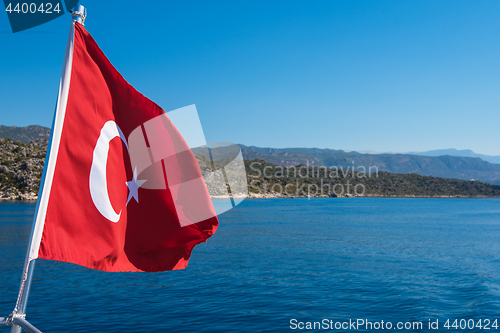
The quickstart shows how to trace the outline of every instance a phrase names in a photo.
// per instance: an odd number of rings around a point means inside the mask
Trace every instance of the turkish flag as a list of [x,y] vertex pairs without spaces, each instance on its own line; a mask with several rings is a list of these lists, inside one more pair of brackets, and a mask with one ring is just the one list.
[[195,157],[181,135],[161,108],[134,89],[111,64],[90,35],[81,24],[74,22],[70,34],[48,157],[30,251],[30,259],[41,258],[68,262],[103,271],[161,271],[185,268],[194,247],[214,234],[219,223]]

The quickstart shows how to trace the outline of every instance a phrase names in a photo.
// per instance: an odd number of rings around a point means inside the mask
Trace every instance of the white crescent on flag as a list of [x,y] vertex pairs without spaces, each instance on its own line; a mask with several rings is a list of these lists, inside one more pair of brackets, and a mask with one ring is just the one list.
[[93,202],[98,211],[106,218],[112,222],[116,223],[120,220],[121,211],[117,214],[111,204],[107,187],[107,180],[106,169],[108,157],[110,141],[116,137],[120,137],[122,141],[129,150],[128,145],[125,137],[118,125],[113,121],[107,121],[104,125],[101,130],[100,134],[93,152],[93,157],[89,180],[90,191]]

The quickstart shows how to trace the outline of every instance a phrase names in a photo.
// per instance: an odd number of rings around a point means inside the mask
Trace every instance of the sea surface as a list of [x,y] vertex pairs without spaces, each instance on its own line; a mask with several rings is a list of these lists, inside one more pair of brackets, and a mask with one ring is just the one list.
[[[339,198],[335,199],[247,199],[234,209],[220,216],[220,229],[207,243],[197,246],[193,252],[188,268],[184,270],[158,273],[109,273],[92,270],[71,264],[44,260],[37,261],[28,307],[27,319],[43,332],[288,332],[307,331],[307,325],[321,324],[315,331],[326,331],[325,321],[333,331],[381,331],[381,326],[391,324],[393,332],[497,331],[500,322],[500,199],[419,199]],[[26,203],[0,203],[0,316],[6,316],[12,311],[16,298],[35,205]],[[368,321],[372,326],[351,326],[359,320]],[[9,332],[8,328],[0,325],[0,332]],[[429,329],[429,322],[438,325],[436,329]],[[422,329],[412,325],[422,322]],[[450,328],[443,327],[448,319]],[[404,329],[396,329],[399,322]],[[451,326],[456,318],[456,328]]]

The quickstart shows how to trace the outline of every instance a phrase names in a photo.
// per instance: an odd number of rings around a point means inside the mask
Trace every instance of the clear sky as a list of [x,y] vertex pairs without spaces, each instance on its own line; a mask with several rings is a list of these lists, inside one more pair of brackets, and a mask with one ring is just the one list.
[[[168,111],[195,103],[208,141],[226,141],[264,147],[313,147],[358,150],[393,151],[421,151],[444,148],[471,149],[480,153],[500,156],[500,1],[403,1],[333,1],[108,1],[84,0],[79,3],[88,8],[86,27],[113,64],[134,87]],[[0,14],[0,124],[23,126],[34,124],[51,126],[70,21],[69,14],[36,28],[15,34],[11,32],[6,13]]]

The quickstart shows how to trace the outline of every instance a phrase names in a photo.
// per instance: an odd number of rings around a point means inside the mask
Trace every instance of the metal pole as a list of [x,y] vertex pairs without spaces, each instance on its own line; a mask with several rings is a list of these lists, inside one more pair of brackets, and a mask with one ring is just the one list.
[[81,24],[84,25],[85,20],[87,12],[86,13],[86,8],[81,5],[78,5],[70,11],[72,15],[72,19]]
[[17,317],[13,319],[13,324],[19,327],[19,326],[23,329],[28,333],[43,333],[27,321],[25,319],[18,317]]
[[16,318],[24,319],[25,318],[27,303],[28,298],[32,280],[34,269],[35,261],[29,259],[29,254],[27,254],[19,291],[17,302],[13,312],[9,318],[12,324],[11,333],[21,333],[21,327],[15,324],[14,323]]
[[[7,320],[1,317],[0,324],[6,321],[8,325],[12,325],[11,329],[11,333],[21,333],[21,328],[22,328],[29,333],[42,333],[25,320],[27,304],[30,289],[35,265],[35,260],[30,258],[30,252],[33,235],[33,232],[35,228],[37,213],[35,213],[32,232],[24,265],[20,287],[16,304],[14,310]],[[72,15],[72,20],[84,24],[86,16],[86,10],[82,5],[77,5],[71,13]],[[43,191],[43,187],[45,175],[45,169],[44,171],[39,192],[39,199]],[[51,151],[47,151],[46,161],[45,165],[46,165]],[[37,204],[37,210],[39,209],[40,199]],[[50,149],[50,141],[48,148]]]

